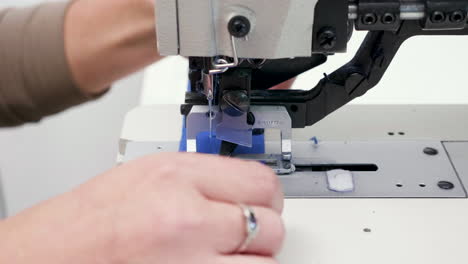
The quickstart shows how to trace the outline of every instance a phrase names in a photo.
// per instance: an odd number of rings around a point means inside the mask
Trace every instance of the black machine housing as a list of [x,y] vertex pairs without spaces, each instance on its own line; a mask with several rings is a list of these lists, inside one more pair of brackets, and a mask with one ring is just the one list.
[[[363,95],[378,84],[404,41],[414,36],[425,35],[468,35],[467,22],[468,0],[429,0],[425,1],[411,0],[319,0],[315,12],[315,24],[313,30],[313,55],[308,58],[281,59],[277,60],[241,59],[239,66],[228,70],[224,73],[215,76],[214,81],[217,88],[214,97],[214,105],[222,105],[227,91],[243,91],[250,105],[278,105],[286,107],[292,119],[293,128],[303,128],[314,124],[359,96]],[[353,29],[369,31],[357,54],[352,60],[334,72],[325,76],[314,88],[308,91],[286,90],[269,90],[269,88],[291,79],[326,62],[327,57],[335,53],[346,51],[347,43],[351,36]],[[191,89],[186,96],[186,103],[182,107],[182,113],[187,115],[193,105],[204,105],[208,104],[204,91],[202,76],[212,68],[212,58],[190,57],[190,75]],[[402,17],[406,7],[421,7],[422,11],[417,18]]]

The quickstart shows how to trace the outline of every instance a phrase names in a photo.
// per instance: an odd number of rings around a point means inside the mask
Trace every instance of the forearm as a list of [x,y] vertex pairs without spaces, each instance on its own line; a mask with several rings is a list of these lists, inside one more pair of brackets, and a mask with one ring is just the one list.
[[113,82],[150,64],[159,59],[157,49],[154,10],[154,0],[77,0],[71,6],[67,14],[65,24],[65,48],[73,76],[77,84],[86,94],[100,94]]

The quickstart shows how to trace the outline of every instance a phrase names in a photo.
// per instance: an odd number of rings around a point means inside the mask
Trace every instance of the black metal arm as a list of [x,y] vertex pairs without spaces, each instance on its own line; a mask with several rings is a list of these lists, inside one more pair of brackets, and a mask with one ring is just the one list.
[[388,31],[380,31],[370,32],[361,46],[355,57],[348,63],[331,74],[324,77],[315,88],[309,91],[274,91],[268,90],[262,91],[256,90],[252,91],[251,98],[252,105],[282,105],[286,106],[292,118],[294,128],[301,128],[312,125],[319,121],[356,98],[361,96],[377,85],[382,78],[402,44],[410,37],[421,35],[468,35],[468,29],[446,30],[424,30],[419,21],[402,21],[400,28],[396,32]]

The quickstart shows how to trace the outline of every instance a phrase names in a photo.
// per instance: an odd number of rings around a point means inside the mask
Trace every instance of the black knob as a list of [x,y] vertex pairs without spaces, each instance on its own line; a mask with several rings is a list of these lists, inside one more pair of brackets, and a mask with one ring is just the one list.
[[228,25],[228,29],[231,35],[237,38],[242,38],[248,35],[251,29],[251,24],[249,20],[246,17],[242,16],[234,16],[230,21]]

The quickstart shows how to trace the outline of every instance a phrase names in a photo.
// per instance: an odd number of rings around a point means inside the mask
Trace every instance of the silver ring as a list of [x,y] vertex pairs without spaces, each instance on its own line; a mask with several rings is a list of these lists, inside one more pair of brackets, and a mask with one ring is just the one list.
[[253,240],[257,237],[260,227],[257,220],[256,216],[252,208],[248,206],[241,204],[238,206],[241,208],[243,215],[245,219],[245,224],[246,238],[237,251],[238,253],[242,253],[245,252]]

